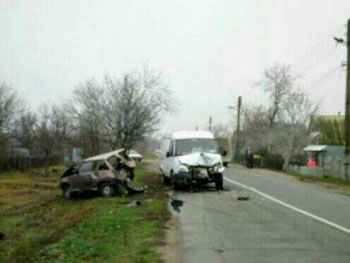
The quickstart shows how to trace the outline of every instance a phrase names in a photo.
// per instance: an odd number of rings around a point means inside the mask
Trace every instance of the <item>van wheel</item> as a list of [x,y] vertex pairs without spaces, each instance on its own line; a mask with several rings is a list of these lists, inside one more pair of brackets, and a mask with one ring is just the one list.
[[174,190],[179,190],[180,188],[180,184],[175,182],[174,183],[173,181],[172,186]]
[[171,185],[174,190],[178,190],[179,188],[179,184],[173,180],[173,174],[171,171],[170,175],[170,179],[169,177],[170,183]]
[[163,174],[162,175],[162,181],[164,185],[170,185],[171,183],[171,179],[167,177]]
[[102,183],[99,187],[100,192],[103,197],[110,197],[114,195],[115,191],[115,189],[111,184],[107,183]]
[[215,185],[217,190],[223,190],[223,175],[221,174],[217,174],[215,178]]

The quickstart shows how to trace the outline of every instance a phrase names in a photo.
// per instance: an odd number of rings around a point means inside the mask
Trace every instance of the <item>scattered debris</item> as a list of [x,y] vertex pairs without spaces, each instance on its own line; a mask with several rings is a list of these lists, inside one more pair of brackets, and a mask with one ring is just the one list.
[[237,200],[241,201],[245,201],[250,200],[250,193],[245,191],[239,191],[237,195]]
[[250,200],[250,197],[248,196],[239,196],[238,195],[237,200],[244,201]]
[[131,186],[127,184],[126,187],[126,188],[128,192],[128,194],[130,194],[143,193],[144,191],[144,187],[139,187]]
[[137,200],[133,201],[130,203],[126,205],[130,207],[133,206],[140,206],[142,204],[141,200]]

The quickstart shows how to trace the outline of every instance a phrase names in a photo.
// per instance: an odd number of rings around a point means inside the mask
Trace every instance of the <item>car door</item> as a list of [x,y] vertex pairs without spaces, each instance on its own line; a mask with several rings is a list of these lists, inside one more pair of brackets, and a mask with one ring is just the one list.
[[94,162],[92,161],[86,161],[88,162],[83,162],[81,166],[79,167],[78,174],[72,176],[71,180],[71,184],[73,189],[77,189],[81,190],[88,189],[92,187],[92,176],[94,169]]

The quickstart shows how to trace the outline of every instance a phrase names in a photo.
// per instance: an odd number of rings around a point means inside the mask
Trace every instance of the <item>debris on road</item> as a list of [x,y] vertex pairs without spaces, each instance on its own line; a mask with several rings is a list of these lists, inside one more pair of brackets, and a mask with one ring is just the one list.
[[236,198],[238,199],[236,200],[243,201],[241,200],[245,201],[250,200],[250,197],[248,196],[240,196]]
[[246,201],[250,200],[250,193],[243,191],[239,191],[241,192],[238,192],[237,196],[237,200],[242,201]]

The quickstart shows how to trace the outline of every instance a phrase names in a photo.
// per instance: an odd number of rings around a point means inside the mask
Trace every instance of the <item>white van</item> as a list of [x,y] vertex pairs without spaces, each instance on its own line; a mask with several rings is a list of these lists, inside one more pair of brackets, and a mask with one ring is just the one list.
[[201,184],[215,182],[216,188],[221,190],[223,187],[223,173],[224,169],[222,159],[216,142],[211,132],[205,131],[178,131],[169,136],[166,136],[162,139],[160,153],[159,152],[160,165],[160,169],[163,175],[163,182],[166,184],[172,184],[175,189],[180,185],[186,185],[190,186],[194,183]]

